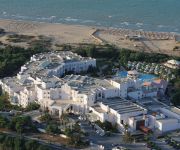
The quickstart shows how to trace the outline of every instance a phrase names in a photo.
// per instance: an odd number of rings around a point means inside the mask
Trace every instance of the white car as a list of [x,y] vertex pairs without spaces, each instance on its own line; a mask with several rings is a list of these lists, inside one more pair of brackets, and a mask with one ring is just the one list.
[[121,146],[117,146],[117,147],[112,148],[112,150],[125,150],[126,148]]

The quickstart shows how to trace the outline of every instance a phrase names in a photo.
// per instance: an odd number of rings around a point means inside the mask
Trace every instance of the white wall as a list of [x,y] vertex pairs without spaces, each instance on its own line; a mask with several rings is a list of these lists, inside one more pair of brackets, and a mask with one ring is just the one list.
[[147,97],[153,97],[157,96],[157,91],[153,91],[153,92],[144,93],[144,96]]
[[164,114],[170,117],[176,118],[176,119],[180,120],[180,115],[177,114],[169,110],[164,108],[160,108],[160,111]]
[[119,83],[115,81],[112,80],[110,81],[111,85],[115,86],[114,87],[119,89],[119,93],[118,91],[119,95],[117,96],[125,98],[127,97],[127,93],[128,83],[126,82]]
[[119,95],[119,89],[117,88],[112,88],[114,89],[109,89],[103,90],[103,91],[105,98],[107,98],[118,97]]
[[169,120],[168,120],[164,122],[163,122],[156,120],[155,125],[156,128],[158,129],[162,132],[166,132],[178,129],[180,129],[180,122],[179,124],[177,119],[171,119]]
[[50,99],[54,100],[59,99],[61,99],[61,88],[54,88],[56,89],[53,88],[51,89],[50,90]]
[[128,95],[129,97],[134,99],[137,100],[144,98],[143,97],[143,93],[140,89],[139,91],[133,91],[128,93]]

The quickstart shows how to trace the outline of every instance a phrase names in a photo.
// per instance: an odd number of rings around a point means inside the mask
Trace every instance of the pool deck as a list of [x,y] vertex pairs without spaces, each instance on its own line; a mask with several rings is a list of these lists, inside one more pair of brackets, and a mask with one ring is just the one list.
[[[143,81],[144,82],[148,81],[152,81],[158,78],[157,76],[152,74],[148,74],[140,73],[139,79]],[[119,71],[121,72],[117,73],[118,76],[122,78],[126,78],[127,76],[127,71]]]

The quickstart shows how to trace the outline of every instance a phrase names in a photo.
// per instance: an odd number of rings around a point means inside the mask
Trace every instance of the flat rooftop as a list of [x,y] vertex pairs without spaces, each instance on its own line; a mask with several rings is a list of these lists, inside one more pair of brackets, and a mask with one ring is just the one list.
[[94,90],[101,89],[111,89],[116,87],[112,86],[108,80],[103,80],[99,79],[86,76],[76,75],[68,75],[63,78],[63,79],[69,86],[75,90],[79,91],[79,93],[91,94]]
[[114,81],[118,83],[125,83],[129,81],[129,79],[127,78],[116,77],[111,80]]
[[116,111],[120,114],[122,114],[134,112],[141,111],[145,111],[146,109],[142,107],[127,100],[120,98],[113,98],[109,99],[105,99],[101,101],[103,104],[108,106],[112,109]]
[[[61,88],[61,87],[63,84],[64,83],[62,79],[60,78],[58,78],[54,76],[50,77],[44,77],[40,80],[43,82],[50,85],[51,86],[45,87],[48,88]],[[37,85],[41,88],[42,88],[42,85]]]
[[175,113],[179,115],[180,115],[180,109],[176,107],[171,107],[170,110]]
[[104,111],[98,104],[91,107],[95,109],[95,111],[96,111],[100,113],[106,113],[105,109]]
[[87,57],[83,57],[77,54],[70,51],[57,51],[55,52],[50,52],[38,54],[34,55],[33,58],[37,60],[51,60],[53,62],[67,62],[65,63],[71,62],[85,60],[89,60],[93,58]]
[[11,90],[17,93],[24,89],[25,86],[24,86],[20,84],[19,83],[16,77],[10,78],[12,77],[6,77],[8,78],[4,78],[3,77],[2,82],[8,86]]
[[54,70],[57,68],[62,67],[66,64],[76,62],[86,61],[91,60],[96,60],[90,57],[81,57],[81,56],[76,54],[69,51],[60,51],[58,52],[51,52],[36,54],[31,57],[31,60],[22,66],[23,69],[18,73],[22,75],[25,74],[30,74],[33,76],[44,76],[48,74],[50,72],[48,71]]

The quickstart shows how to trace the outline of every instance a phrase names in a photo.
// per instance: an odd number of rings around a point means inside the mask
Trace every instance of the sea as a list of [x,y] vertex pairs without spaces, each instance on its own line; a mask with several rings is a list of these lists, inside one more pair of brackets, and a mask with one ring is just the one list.
[[152,31],[169,32],[173,32],[180,33],[180,0],[0,0],[0,19],[10,19],[34,21],[43,22],[60,23],[71,24],[76,24],[94,26],[100,26],[114,28],[121,28],[141,30]]

